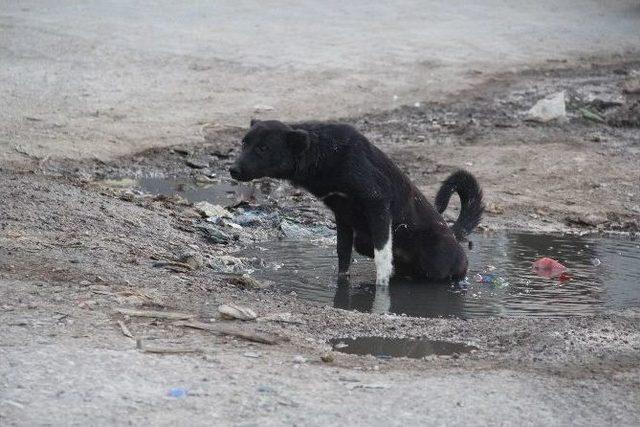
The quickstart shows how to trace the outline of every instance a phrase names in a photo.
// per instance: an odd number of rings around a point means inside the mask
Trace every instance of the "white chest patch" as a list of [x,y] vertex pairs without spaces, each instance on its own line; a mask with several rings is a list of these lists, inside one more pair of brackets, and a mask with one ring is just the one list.
[[376,284],[380,286],[389,286],[389,281],[393,273],[392,231],[391,229],[391,225],[389,225],[389,230],[388,239],[382,249],[378,250],[374,248],[374,260],[376,268]]

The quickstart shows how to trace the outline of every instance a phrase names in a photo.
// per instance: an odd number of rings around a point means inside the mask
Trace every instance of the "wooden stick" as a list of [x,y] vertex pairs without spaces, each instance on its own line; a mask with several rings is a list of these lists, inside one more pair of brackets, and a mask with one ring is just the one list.
[[208,331],[217,335],[223,335],[232,336],[250,341],[271,345],[277,344],[281,342],[288,341],[288,338],[276,335],[243,330],[229,325],[215,324],[209,324],[201,322],[174,322],[173,325]]
[[137,317],[147,317],[163,319],[176,320],[187,320],[196,316],[191,314],[177,312],[165,311],[141,310],[132,309],[124,308],[116,308],[115,311],[121,314],[126,315]]
[[134,338],[133,334],[130,331],[124,322],[120,320],[117,321],[117,322],[122,332],[125,336],[130,338]]

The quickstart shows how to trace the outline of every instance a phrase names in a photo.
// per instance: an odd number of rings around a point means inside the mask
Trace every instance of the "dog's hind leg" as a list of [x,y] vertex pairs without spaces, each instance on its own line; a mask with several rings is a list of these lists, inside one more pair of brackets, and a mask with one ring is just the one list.
[[346,275],[349,269],[352,259],[353,237],[353,227],[345,220],[336,215],[337,243],[338,267],[338,274],[342,276]]
[[368,221],[374,248],[374,260],[376,267],[376,285],[387,286],[393,273],[393,262],[391,216],[387,206],[370,209],[367,213]]

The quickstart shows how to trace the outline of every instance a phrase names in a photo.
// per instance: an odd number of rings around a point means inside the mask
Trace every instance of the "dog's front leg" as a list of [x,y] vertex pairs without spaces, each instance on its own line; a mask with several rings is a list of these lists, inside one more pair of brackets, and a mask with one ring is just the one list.
[[338,276],[346,276],[348,272],[352,259],[353,235],[353,229],[350,223],[344,219],[337,216],[336,218],[337,240],[338,270]]
[[389,206],[382,203],[377,203],[368,207],[366,213],[371,234],[374,251],[374,260],[376,267],[376,284],[382,286],[388,286],[391,277],[393,273],[392,228],[391,230],[392,219]]

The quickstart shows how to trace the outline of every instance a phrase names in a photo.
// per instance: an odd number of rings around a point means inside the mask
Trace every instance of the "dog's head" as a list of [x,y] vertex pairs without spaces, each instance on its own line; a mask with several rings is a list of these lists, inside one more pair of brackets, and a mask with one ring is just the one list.
[[294,129],[281,122],[273,120],[260,121],[252,119],[250,131],[242,139],[242,151],[230,170],[231,178],[241,181],[249,181],[256,178],[267,177],[286,179],[293,177],[299,156],[310,146],[309,136],[306,131]]

